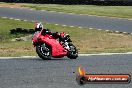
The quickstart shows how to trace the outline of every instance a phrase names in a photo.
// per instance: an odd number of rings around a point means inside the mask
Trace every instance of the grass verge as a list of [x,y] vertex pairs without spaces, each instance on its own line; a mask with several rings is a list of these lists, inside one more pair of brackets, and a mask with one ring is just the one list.
[[[71,38],[72,39],[74,44],[80,49],[79,52],[80,53],[100,53],[104,52],[108,53],[117,52],[131,52],[132,50],[132,35],[118,34],[110,32],[103,31],[99,31],[95,29],[90,30],[89,28],[85,28],[81,29],[77,27],[64,27],[60,25],[49,24],[45,24],[46,28],[48,28],[52,30],[53,31],[59,31],[59,32],[63,31],[69,34],[70,34]],[[25,28],[29,29],[34,27],[34,23],[30,22],[17,21],[8,19],[0,18],[0,56],[19,56],[36,55],[35,49],[32,44],[31,41],[20,41],[12,42],[11,39],[22,36],[26,36],[24,35],[19,34],[15,35],[11,35],[9,32],[10,29],[18,27]]]

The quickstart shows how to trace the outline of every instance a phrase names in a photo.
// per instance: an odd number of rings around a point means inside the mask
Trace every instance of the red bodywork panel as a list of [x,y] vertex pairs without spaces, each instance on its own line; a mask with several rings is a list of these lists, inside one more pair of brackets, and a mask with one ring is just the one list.
[[59,34],[63,37],[66,35],[64,34],[66,33],[62,32]]
[[50,35],[44,35],[46,36],[41,35],[41,32],[40,32],[34,36],[33,41],[34,44],[38,43],[42,44],[40,43],[45,43],[51,47],[52,49],[52,57],[61,57],[66,56],[68,51],[64,48],[63,47],[60,42],[55,39]]

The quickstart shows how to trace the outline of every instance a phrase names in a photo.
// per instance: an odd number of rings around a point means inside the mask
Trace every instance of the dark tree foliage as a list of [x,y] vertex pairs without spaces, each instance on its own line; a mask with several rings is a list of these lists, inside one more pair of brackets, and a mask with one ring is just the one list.
[[28,3],[52,3],[65,4],[79,4],[89,2],[91,0],[0,0],[2,2],[15,2]]
[[76,4],[94,4],[98,5],[96,4],[101,5],[132,5],[132,0],[0,0],[0,2],[9,2],[24,3],[33,3],[40,4],[38,3],[47,4],[69,4],[67,5]]

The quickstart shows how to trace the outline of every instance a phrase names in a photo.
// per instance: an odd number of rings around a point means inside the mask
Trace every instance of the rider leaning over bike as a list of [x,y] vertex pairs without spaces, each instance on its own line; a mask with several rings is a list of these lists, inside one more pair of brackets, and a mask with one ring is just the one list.
[[62,34],[58,32],[53,32],[49,29],[44,28],[42,24],[43,23],[36,23],[35,26],[35,34],[40,32],[41,31],[45,31],[43,33],[50,35],[52,35],[55,39],[59,39],[60,40],[58,41],[63,43],[65,48],[68,49],[69,49],[69,45],[68,47],[67,42],[65,42],[65,37],[70,35],[68,34],[64,35],[60,35]]

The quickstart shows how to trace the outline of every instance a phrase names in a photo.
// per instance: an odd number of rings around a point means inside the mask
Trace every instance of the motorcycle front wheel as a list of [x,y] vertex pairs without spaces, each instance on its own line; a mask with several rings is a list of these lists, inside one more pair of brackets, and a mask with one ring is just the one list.
[[38,55],[41,59],[46,60],[51,59],[51,51],[49,47],[45,44],[41,44],[36,46],[36,51]]
[[69,45],[70,49],[68,53],[67,57],[71,59],[76,59],[78,56],[78,51],[75,46],[71,43]]

